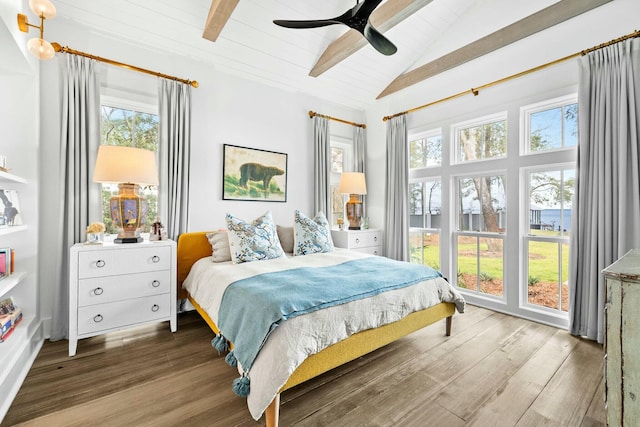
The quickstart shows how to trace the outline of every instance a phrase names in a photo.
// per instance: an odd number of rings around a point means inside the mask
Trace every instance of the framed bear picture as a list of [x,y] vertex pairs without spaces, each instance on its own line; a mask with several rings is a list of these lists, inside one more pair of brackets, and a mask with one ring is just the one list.
[[287,154],[257,149],[224,144],[223,149],[223,200],[242,200],[255,201],[286,202],[287,192]]

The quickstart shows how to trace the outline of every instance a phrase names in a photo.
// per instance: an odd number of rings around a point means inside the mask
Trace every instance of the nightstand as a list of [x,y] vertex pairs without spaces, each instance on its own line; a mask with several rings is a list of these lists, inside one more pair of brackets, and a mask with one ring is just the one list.
[[363,230],[343,230],[345,231],[335,230],[331,231],[333,243],[336,247],[343,248],[376,255],[382,255],[382,244],[381,230],[377,229],[365,229]]
[[164,241],[127,244],[106,243],[101,245],[76,244],[70,249],[69,328],[69,357],[76,354],[78,339],[85,338],[132,327],[157,322],[170,321],[170,328],[173,333],[177,328],[176,245],[174,241]]

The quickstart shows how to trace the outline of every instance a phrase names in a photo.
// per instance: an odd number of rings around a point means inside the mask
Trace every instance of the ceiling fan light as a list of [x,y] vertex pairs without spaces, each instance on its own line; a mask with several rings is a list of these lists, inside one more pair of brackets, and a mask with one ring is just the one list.
[[43,17],[42,16],[46,19],[53,19],[56,15],[56,9],[54,5],[48,0],[29,0],[29,6],[33,13],[39,17]]
[[39,38],[33,38],[28,41],[28,49],[31,54],[41,60],[49,60],[55,55],[55,51],[53,47],[50,43],[43,39]]

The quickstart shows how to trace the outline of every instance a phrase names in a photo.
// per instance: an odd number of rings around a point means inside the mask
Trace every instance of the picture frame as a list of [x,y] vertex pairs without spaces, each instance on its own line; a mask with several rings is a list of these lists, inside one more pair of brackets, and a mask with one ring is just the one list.
[[11,256],[12,258],[11,248],[0,248],[0,280],[7,278],[11,273]]
[[17,190],[10,190],[0,189],[0,228],[5,227],[22,225],[22,213],[19,202]]
[[270,202],[287,202],[287,169],[288,155],[284,153],[227,144],[223,144],[223,200],[263,201]]

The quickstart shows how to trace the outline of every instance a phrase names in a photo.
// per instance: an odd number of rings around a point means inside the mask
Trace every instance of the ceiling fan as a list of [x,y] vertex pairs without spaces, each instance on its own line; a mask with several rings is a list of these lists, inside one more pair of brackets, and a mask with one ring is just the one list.
[[391,55],[397,52],[397,47],[388,39],[371,25],[369,18],[372,13],[383,0],[364,0],[362,1],[356,1],[356,5],[341,15],[331,19],[311,20],[273,20],[276,25],[289,28],[314,28],[337,24],[343,24],[361,33],[374,48],[384,55]]

